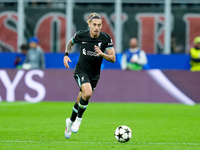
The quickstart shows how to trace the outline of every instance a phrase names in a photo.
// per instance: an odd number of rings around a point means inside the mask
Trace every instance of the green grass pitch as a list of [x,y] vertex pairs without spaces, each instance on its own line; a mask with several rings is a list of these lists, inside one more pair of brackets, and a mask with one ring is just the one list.
[[[83,116],[83,120],[78,133],[72,133],[71,139],[65,139],[64,135],[65,125],[65,119],[71,115],[72,108],[74,103],[70,102],[44,102],[38,103],[16,102],[12,103],[2,102],[0,104],[0,150],[44,150],[48,149],[57,150],[61,150],[65,149],[70,150],[145,150],[200,150],[200,105],[190,106],[179,104],[169,104],[135,103],[97,103],[91,102]],[[132,130],[133,135],[131,140],[126,143],[120,143],[115,139],[114,134],[115,129],[121,125],[128,125]]]

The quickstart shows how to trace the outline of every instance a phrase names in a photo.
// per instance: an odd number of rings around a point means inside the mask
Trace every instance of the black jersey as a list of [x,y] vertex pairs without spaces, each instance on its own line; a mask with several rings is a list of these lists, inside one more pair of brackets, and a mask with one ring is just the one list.
[[94,47],[95,45],[99,47],[103,53],[107,48],[111,48],[113,47],[113,43],[111,37],[107,34],[103,32],[100,32],[100,35],[96,38],[91,38],[89,29],[85,31],[80,31],[75,34],[72,39],[72,42],[75,43],[79,43],[81,48],[79,59],[75,69],[75,74],[81,73],[83,72],[87,74],[90,78],[95,79],[99,79],[100,75],[100,71],[102,62],[103,61],[103,57],[99,56],[96,56],[97,53],[95,52]]

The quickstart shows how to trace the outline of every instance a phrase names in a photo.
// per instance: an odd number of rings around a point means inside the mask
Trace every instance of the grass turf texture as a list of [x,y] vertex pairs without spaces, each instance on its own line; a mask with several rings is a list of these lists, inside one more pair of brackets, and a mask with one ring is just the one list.
[[[72,108],[74,103],[68,102],[46,102],[36,103],[16,102],[12,103],[2,102],[0,104],[0,149],[6,150],[15,149],[41,150],[52,149],[83,150],[111,150],[109,149],[118,150],[144,150],[195,150],[200,149],[200,105],[190,106],[179,104],[149,104],[127,103],[90,103],[83,117],[83,120],[80,129],[78,133],[72,133],[71,139],[65,139],[64,135],[65,125],[65,119],[71,115]],[[121,125],[127,125],[132,129],[133,135],[132,139],[126,143],[120,143],[115,139],[114,134],[115,129]]]

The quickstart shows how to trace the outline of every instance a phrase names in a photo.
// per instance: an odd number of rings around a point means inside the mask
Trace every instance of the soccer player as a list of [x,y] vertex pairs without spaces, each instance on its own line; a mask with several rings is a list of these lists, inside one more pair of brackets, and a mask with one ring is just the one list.
[[81,48],[79,59],[74,72],[74,77],[80,89],[77,99],[76,103],[74,104],[72,112],[71,117],[66,119],[66,125],[65,136],[68,140],[70,137],[72,132],[76,133],[79,129],[82,120],[82,116],[88,105],[90,97],[91,97],[100,77],[100,71],[103,58],[110,62],[114,63],[116,59],[115,55],[115,51],[113,47],[113,43],[111,38],[107,33],[101,32],[102,26],[102,20],[100,16],[96,13],[91,13],[88,22],[89,30],[77,32],[67,44],[66,46],[64,58],[64,64],[66,68],[70,68],[68,62],[72,62],[69,57],[69,54],[72,48],[75,43],[79,43]]

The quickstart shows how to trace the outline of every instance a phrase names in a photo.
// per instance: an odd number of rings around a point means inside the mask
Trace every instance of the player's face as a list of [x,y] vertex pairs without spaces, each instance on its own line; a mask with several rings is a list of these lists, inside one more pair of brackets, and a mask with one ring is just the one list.
[[102,20],[100,19],[94,19],[89,23],[90,33],[91,37],[94,38],[98,37],[102,28]]

